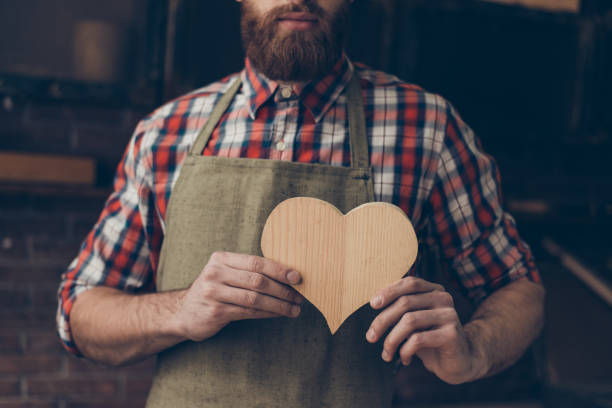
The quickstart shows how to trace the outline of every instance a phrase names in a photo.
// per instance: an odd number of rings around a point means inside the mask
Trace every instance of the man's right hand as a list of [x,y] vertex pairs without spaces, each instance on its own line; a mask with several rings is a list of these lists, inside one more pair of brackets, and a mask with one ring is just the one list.
[[115,366],[138,360],[166,349],[186,340],[201,341],[213,336],[231,321],[287,316],[296,317],[300,312],[299,304],[303,299],[289,284],[300,283],[300,274],[271,260],[249,255],[219,252],[212,255],[204,269],[188,289],[135,295],[118,289],[102,286],[93,287],[79,294],[74,304],[70,315],[71,331],[75,344],[82,354],[95,361]]
[[183,336],[194,341],[201,341],[214,335],[229,323],[236,320],[281,317],[297,317],[300,312],[300,304],[304,298],[288,285],[300,283],[301,278],[299,273],[271,260],[257,256],[225,252],[215,252],[191,287],[184,292],[179,301],[179,305],[176,315],[176,323]]

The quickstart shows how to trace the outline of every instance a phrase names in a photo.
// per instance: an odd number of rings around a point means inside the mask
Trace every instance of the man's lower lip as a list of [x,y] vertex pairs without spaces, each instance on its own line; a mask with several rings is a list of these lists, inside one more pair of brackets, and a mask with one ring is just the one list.
[[285,28],[295,30],[308,30],[312,28],[317,24],[315,21],[303,20],[295,20],[286,19],[278,21],[280,25]]

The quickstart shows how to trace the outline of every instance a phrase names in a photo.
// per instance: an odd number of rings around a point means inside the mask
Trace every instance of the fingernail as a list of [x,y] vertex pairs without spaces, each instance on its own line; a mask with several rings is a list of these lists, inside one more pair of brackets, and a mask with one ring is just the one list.
[[388,352],[387,351],[383,351],[382,354],[382,358],[383,360],[388,362],[389,360],[390,362],[390,356]]
[[291,315],[295,317],[299,315],[300,311],[301,310],[299,306],[293,306],[291,309]]
[[405,366],[406,366],[410,365],[411,361],[411,359],[407,359],[409,360],[402,360],[402,364]]
[[366,335],[366,338],[370,341],[374,341],[375,339],[375,331],[373,329],[369,329]]
[[300,281],[300,276],[298,272],[292,270],[287,273],[287,278],[290,283],[295,284],[299,283]]
[[373,298],[371,303],[373,307],[380,307],[378,306],[382,305],[382,297],[378,296],[377,296]]

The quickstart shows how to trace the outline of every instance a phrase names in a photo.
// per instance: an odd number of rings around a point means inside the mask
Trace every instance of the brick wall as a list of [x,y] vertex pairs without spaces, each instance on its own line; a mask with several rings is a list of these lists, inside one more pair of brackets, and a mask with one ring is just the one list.
[[108,369],[71,356],[63,350],[55,332],[56,293],[60,275],[77,253],[81,242],[95,221],[101,209],[116,165],[138,119],[144,115],[144,111],[11,101],[5,101],[0,117],[3,124],[0,134],[0,150],[12,150],[70,154],[94,157],[99,161],[98,190],[90,194],[54,192],[11,192],[0,188],[0,408],[27,407],[143,407],[150,384],[154,363],[153,359],[122,369]]
[[0,150],[10,150],[64,154],[93,157],[99,162],[98,186],[109,186],[116,166],[138,121],[149,112],[145,110],[115,108],[82,104],[50,103],[40,103],[4,98],[0,107]]

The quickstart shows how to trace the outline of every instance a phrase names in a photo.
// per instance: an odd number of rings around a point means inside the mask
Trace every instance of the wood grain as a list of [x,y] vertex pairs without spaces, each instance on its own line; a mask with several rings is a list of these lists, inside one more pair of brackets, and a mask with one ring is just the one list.
[[291,267],[302,273],[302,283],[293,286],[319,309],[324,316],[333,335],[343,322],[354,312],[370,300],[377,291],[402,278],[409,270],[416,259],[418,248],[418,241],[412,224],[400,208],[388,203],[368,203],[360,206],[343,215],[336,207],[322,200],[304,197],[297,197],[284,201],[273,210],[264,227],[261,242],[261,246],[264,256]]

